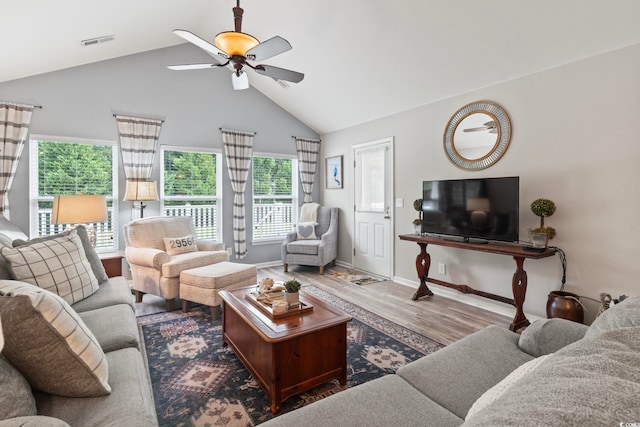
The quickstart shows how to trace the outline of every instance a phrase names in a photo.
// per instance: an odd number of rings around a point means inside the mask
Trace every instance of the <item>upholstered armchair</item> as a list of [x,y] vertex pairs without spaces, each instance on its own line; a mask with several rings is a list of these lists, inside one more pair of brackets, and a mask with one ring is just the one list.
[[338,235],[338,208],[332,208],[319,206],[317,210],[317,225],[315,225],[314,234],[307,233],[304,230],[300,230],[301,224],[298,225],[298,230],[289,233],[286,237],[281,247],[282,259],[284,266],[284,271],[288,272],[288,264],[314,266],[318,266],[320,275],[324,274],[324,266],[331,262],[335,264],[335,260],[337,257]]
[[150,217],[131,221],[123,227],[126,246],[125,255],[131,270],[136,298],[136,302],[141,302],[144,294],[148,293],[165,298],[167,305],[167,311],[173,310],[175,298],[179,296],[179,288],[180,272],[186,270],[228,260],[228,254],[224,248],[224,244],[205,239],[196,239],[194,228],[191,217]]

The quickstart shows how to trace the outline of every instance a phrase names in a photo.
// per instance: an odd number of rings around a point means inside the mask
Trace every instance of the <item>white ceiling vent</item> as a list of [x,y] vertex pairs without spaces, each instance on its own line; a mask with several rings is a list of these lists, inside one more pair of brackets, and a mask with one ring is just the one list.
[[115,36],[116,35],[105,35],[107,36],[103,36],[90,39],[82,40],[81,43],[82,46],[89,46],[96,45],[101,43],[108,42],[114,40]]

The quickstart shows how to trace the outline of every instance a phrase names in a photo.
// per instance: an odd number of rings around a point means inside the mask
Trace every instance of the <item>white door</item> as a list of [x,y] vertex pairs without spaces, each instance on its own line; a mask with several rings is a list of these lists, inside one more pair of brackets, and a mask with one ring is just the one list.
[[392,245],[392,218],[391,199],[392,180],[393,138],[388,138],[378,141],[354,146],[355,169],[354,174],[355,178],[354,195],[355,204],[354,209],[354,253],[353,262],[354,268],[385,277],[391,277]]

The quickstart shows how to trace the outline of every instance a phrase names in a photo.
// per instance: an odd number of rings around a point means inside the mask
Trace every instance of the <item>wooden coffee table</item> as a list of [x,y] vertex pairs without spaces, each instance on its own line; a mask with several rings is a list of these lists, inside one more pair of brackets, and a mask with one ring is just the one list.
[[221,291],[222,307],[223,346],[229,345],[266,393],[270,401],[270,411],[274,414],[279,412],[282,400],[335,378],[344,386],[347,379],[347,348],[346,325],[351,320],[350,316],[310,295],[300,292],[300,301],[312,305],[313,309],[290,316],[274,319],[269,314],[255,306],[247,297],[249,293],[256,290],[256,285],[231,291]]

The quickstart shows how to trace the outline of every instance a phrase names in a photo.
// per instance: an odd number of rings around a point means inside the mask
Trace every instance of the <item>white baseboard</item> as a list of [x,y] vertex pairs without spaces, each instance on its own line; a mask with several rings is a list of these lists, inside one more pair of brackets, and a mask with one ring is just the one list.
[[[464,294],[452,289],[431,283],[428,283],[429,289],[436,295],[455,300],[460,302],[505,316],[512,319],[515,313],[515,308],[507,304],[496,301],[471,294]],[[393,278],[394,282],[416,289],[418,288],[419,282],[415,280],[411,280],[397,276]],[[541,317],[527,313],[524,313],[530,322],[541,319]]]

